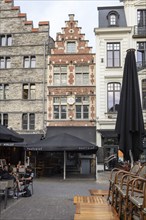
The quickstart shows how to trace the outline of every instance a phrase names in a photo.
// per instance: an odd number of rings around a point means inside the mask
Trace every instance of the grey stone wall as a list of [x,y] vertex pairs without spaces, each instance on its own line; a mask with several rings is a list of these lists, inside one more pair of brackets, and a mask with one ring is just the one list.
[[[14,1],[1,0],[0,3],[0,35],[11,34],[12,36],[12,46],[0,46],[0,56],[9,56],[11,59],[11,68],[7,69],[0,69],[0,83],[5,83],[9,84],[8,99],[4,100],[0,100],[0,113],[8,113],[8,126],[21,133],[41,133],[43,129],[44,123],[43,119],[47,120],[46,119],[46,103],[47,91],[45,87],[47,86],[47,54],[44,59],[45,48],[48,52],[47,46],[45,46],[45,42],[49,40],[49,22],[40,22],[38,28],[33,28],[33,24],[26,19],[26,15],[21,13],[19,7],[14,6]],[[35,131],[26,131],[22,130],[22,113],[35,113]],[[36,87],[36,100],[22,100],[23,83],[34,83]],[[24,56],[30,56],[29,55],[36,56],[36,68],[23,68],[23,60]]]

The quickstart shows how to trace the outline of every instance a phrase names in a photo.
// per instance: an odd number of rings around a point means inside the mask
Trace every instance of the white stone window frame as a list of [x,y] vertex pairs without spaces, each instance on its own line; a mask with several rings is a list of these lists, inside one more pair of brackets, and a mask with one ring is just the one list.
[[53,85],[56,86],[66,86],[67,84],[67,66],[63,66],[59,65],[61,66],[54,66],[53,81]]
[[[119,102],[120,100],[121,87],[121,83],[116,81],[112,82],[108,82],[107,85],[107,112],[110,113],[117,113],[116,106],[117,103],[115,102],[117,102],[116,99],[117,98],[116,95],[119,95],[118,99]],[[110,103],[112,102],[112,107],[110,107]],[[109,86],[112,86],[110,89]],[[118,101],[118,105],[119,105],[119,103]],[[117,89],[116,87],[117,84]],[[110,94],[111,92],[111,96]]]
[[1,83],[0,84],[0,100],[7,100],[9,96],[9,84]]
[[0,45],[1,47],[6,46],[12,46],[12,35],[10,34],[1,34],[0,37]]
[[77,52],[77,44],[75,40],[71,40],[73,41],[67,41],[66,44],[66,53],[72,53],[70,54],[75,53]]
[[23,57],[23,66],[25,69],[30,68],[36,68],[36,56],[35,55],[31,55],[27,56],[27,55]]
[[[56,120],[66,120],[67,118],[67,112],[68,114],[67,105],[67,97],[65,96],[59,97],[57,96],[53,98],[53,119]],[[58,109],[58,112],[55,112],[55,107],[59,108]],[[65,108],[65,112],[63,112],[63,108]],[[54,116],[57,115],[57,117]],[[65,115],[65,117],[62,116]],[[56,98],[56,102],[55,100]]]
[[[76,97],[75,108],[75,115],[77,120],[89,120],[90,111],[90,107],[89,96],[76,96],[75,99]],[[80,112],[77,112],[77,108],[80,107]],[[88,109],[88,111],[85,111],[86,106]],[[77,113],[79,115],[80,113],[80,117],[77,117]],[[85,114],[88,114],[88,117],[85,117]],[[81,101],[76,100],[78,99]]]
[[[22,116],[22,130],[35,130],[35,113],[23,113]],[[33,124],[32,121],[31,116],[33,116]]]
[[[36,87],[35,83],[23,83],[22,88],[22,99],[25,100],[35,100],[36,98]],[[26,92],[26,96],[25,94]]]
[[0,69],[7,69],[11,68],[11,58],[8,56],[0,56]]
[[0,113],[0,124],[4,125],[4,126],[8,127],[8,113]]
[[106,45],[107,61],[106,67],[109,68],[117,68],[121,67],[121,43],[119,42],[107,42]]
[[[89,85],[89,66],[76,66],[75,69],[75,85],[80,85],[78,86],[85,85]],[[88,77],[85,77],[86,76]]]

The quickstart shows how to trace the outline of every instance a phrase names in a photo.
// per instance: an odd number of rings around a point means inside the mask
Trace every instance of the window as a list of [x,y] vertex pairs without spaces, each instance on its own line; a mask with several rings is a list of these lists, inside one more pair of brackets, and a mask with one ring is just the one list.
[[0,46],[11,46],[12,44],[12,36],[10,35],[0,35]]
[[143,27],[146,26],[146,9],[142,9],[144,10],[137,10],[137,23],[139,27]]
[[54,85],[59,86],[67,85],[67,67],[65,66],[55,66],[54,69]]
[[4,125],[4,126],[8,127],[8,114],[6,113],[0,113],[0,124]]
[[0,69],[4,69],[11,68],[11,61],[10,57],[0,57]]
[[109,83],[107,86],[107,91],[108,95],[107,93],[108,101],[108,112],[116,112],[118,109],[120,97],[120,93],[121,87],[120,83]]
[[146,42],[137,42],[137,67],[139,68],[146,67]]
[[110,11],[107,17],[109,25],[110,26],[117,26],[118,24],[119,14],[115,11]]
[[7,84],[0,84],[0,100],[7,99],[9,98],[9,85]]
[[23,84],[23,96],[22,94],[24,100],[25,99],[35,99],[36,97],[35,98],[36,94],[36,91],[35,84]]
[[76,107],[75,105],[76,113],[76,119],[89,119],[89,97],[87,96],[82,96],[84,97],[78,96],[76,96]]
[[35,114],[33,113],[24,113],[22,116],[22,129],[25,130],[34,130],[35,128]]
[[67,98],[65,97],[54,97],[53,102],[53,106],[54,104],[53,109],[53,118],[56,119],[66,119],[67,117]]
[[36,64],[36,57],[34,56],[25,56],[24,59],[24,68],[35,68]]
[[67,53],[75,53],[76,51],[76,42],[74,41],[70,42],[67,42]]
[[120,43],[107,43],[107,67],[119,67],[120,65]]
[[142,80],[142,97],[143,109],[146,110],[146,79]]
[[76,78],[75,79],[76,85],[89,85],[89,66],[78,66],[78,68],[77,66],[75,70],[76,74],[75,72],[76,75],[75,76]]
[[116,15],[115,14],[111,14],[110,17],[110,25],[114,26],[115,24],[116,26]]

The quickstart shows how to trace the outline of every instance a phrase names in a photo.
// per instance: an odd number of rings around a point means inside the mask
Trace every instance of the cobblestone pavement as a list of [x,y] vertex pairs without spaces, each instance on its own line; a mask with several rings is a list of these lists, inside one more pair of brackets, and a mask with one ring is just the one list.
[[57,179],[47,178],[34,179],[34,193],[31,197],[25,198],[22,197],[18,199],[8,199],[8,204],[6,209],[3,209],[3,204],[1,204],[0,215],[0,220],[73,220],[75,211],[75,207],[73,204],[73,199],[74,195],[89,195],[89,189],[97,188],[98,189],[108,189],[108,184],[109,172],[103,172],[98,174],[98,180],[96,181],[92,179],[68,179],[64,180],[56,178]]

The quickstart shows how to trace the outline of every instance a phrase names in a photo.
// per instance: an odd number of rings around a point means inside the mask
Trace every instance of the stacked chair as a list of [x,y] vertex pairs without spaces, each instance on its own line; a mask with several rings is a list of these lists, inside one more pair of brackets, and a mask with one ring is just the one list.
[[[132,195],[134,195],[134,198],[140,198],[142,199],[137,200],[137,209],[139,204],[141,208],[140,216],[144,216],[145,208],[142,197],[144,195],[145,181],[144,182],[146,175],[146,163],[145,163],[140,167],[139,163],[136,163],[131,169],[129,172],[123,170],[119,170],[115,172],[112,169],[109,190],[108,200],[111,205],[114,206],[117,211],[120,218],[125,220],[129,220],[134,219],[130,216],[132,216],[133,210],[132,212],[134,206],[133,201],[134,203],[134,199],[132,201]],[[139,217],[139,219],[144,219],[140,217]],[[113,171],[114,172],[114,176],[113,173]],[[132,192],[133,189],[133,194]],[[140,207],[139,210],[140,212]]]

